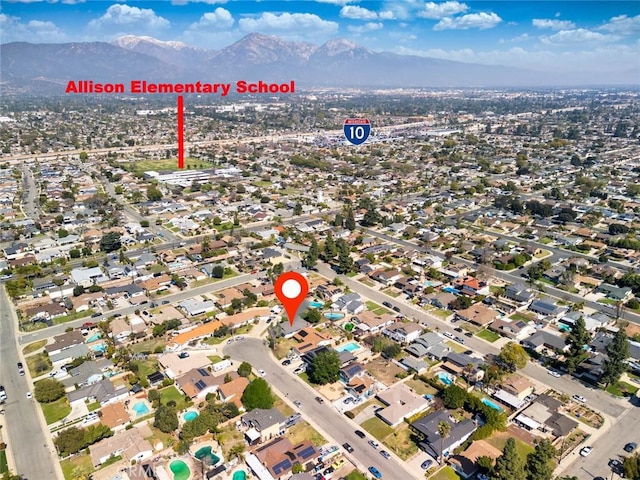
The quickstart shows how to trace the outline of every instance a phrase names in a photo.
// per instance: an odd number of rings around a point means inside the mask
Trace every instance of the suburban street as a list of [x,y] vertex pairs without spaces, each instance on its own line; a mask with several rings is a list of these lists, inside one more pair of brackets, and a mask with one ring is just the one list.
[[341,445],[346,442],[350,443],[356,451],[352,454],[344,453],[363,471],[373,465],[382,473],[385,480],[406,480],[410,478],[419,478],[416,472],[407,470],[407,466],[394,458],[384,459],[377,450],[368,445],[367,441],[374,438],[370,436],[362,440],[353,433],[359,426],[336,410],[327,402],[320,404],[315,400],[316,394],[311,387],[275,362],[268,349],[261,340],[252,338],[246,339],[224,347],[224,355],[228,354],[235,360],[248,362],[255,367],[259,367],[266,372],[265,379],[279,391],[288,394],[289,399],[302,401],[302,406],[298,410],[302,412],[304,418],[310,421],[312,425],[317,425],[331,437],[329,441],[334,440],[336,444]]
[[3,412],[6,431],[5,439],[14,458],[16,469],[26,480],[39,480],[63,478],[56,454],[42,415],[35,399],[27,399],[25,395],[30,389],[26,376],[20,376],[16,366],[20,359],[16,343],[16,335],[17,319],[12,305],[3,286],[0,286],[0,383],[5,387],[8,399],[4,405],[0,406]]

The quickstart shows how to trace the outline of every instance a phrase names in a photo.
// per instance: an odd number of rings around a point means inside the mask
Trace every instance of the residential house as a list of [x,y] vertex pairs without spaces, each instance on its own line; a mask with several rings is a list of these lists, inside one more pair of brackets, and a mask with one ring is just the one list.
[[347,384],[357,377],[361,377],[366,374],[366,370],[362,364],[358,362],[353,363],[349,364],[340,369],[339,374],[339,378],[343,383]]
[[305,353],[318,347],[330,345],[333,340],[331,336],[317,331],[312,327],[305,327],[296,332],[292,337],[299,343],[294,348],[300,355]]
[[216,307],[216,303],[211,300],[205,300],[200,297],[196,297],[194,298],[190,298],[183,301],[177,306],[182,309],[183,309],[188,316],[196,316],[214,311]]
[[379,282],[386,286],[391,286],[398,280],[402,277],[402,273],[394,269],[390,270],[377,270],[369,274],[370,278]]
[[631,288],[627,287],[619,287],[606,283],[602,283],[597,289],[598,292],[605,294],[606,298],[616,301],[626,302],[633,294]]
[[49,358],[55,368],[65,364],[77,358],[82,357],[86,357],[91,353],[89,349],[86,344],[80,343],[67,348],[61,350],[56,353],[49,354]]
[[383,328],[382,334],[401,344],[412,342],[418,338],[424,327],[414,322],[397,322]]
[[395,321],[395,316],[390,314],[383,314],[379,316],[376,315],[370,311],[366,311],[359,315],[359,322],[356,326],[356,329],[365,334],[370,334],[375,333],[394,323]]
[[532,394],[534,390],[533,384],[525,377],[516,373],[513,373],[503,379],[501,383],[501,389],[521,400]]
[[[436,411],[417,420],[410,425],[411,429],[420,437],[419,447],[436,459],[439,459],[441,454],[447,456],[456,448],[467,440],[478,427],[473,420],[469,419],[458,421],[454,418],[450,411],[446,409],[442,409]],[[448,437],[442,438],[438,430],[438,425],[442,422],[450,424],[450,431]]]
[[245,433],[245,439],[251,445],[267,441],[279,435],[283,429],[286,419],[276,408],[266,409],[261,409],[257,408],[242,415],[241,420],[242,424],[247,430]]
[[95,384],[103,379],[103,373],[95,361],[86,361],[79,366],[68,370],[70,377],[65,379],[61,382],[67,387],[71,387],[75,385],[79,387]]
[[446,361],[443,363],[442,367],[452,373],[463,376],[472,382],[476,382],[482,380],[485,372],[481,368],[483,361],[467,354],[454,352],[449,352],[446,357]]
[[107,379],[104,379],[100,381],[83,387],[77,390],[68,393],[67,397],[72,407],[76,404],[87,401],[97,401],[102,406],[122,400],[128,397],[129,393],[128,389],[124,386],[117,388]]
[[126,425],[130,422],[130,417],[123,402],[117,402],[105,406],[100,409],[100,423],[112,429],[117,429]]
[[472,297],[482,294],[483,295],[489,295],[489,289],[487,283],[478,279],[474,277],[468,276],[460,278],[456,278],[452,283],[453,286],[463,294]]
[[417,394],[410,388],[404,384],[399,383],[375,395],[386,407],[376,412],[377,416],[390,426],[394,427],[401,423],[405,418],[411,417],[425,410],[429,407],[429,402],[423,397]]
[[528,430],[539,430],[553,434],[556,437],[566,437],[578,426],[578,422],[559,413],[563,405],[562,402],[546,394],[541,394],[528,407],[514,418],[515,423]]
[[235,288],[228,288],[215,294],[217,295],[216,305],[221,309],[225,309],[231,307],[234,300],[240,300],[240,301],[244,299],[244,294]]
[[208,393],[213,393],[218,389],[219,383],[216,377],[212,376],[206,368],[198,368],[189,371],[181,377],[177,378],[176,382],[185,395],[192,399],[196,398],[201,399],[205,398]]
[[534,301],[529,305],[528,309],[533,312],[545,316],[551,320],[556,320],[562,316],[568,309],[565,307],[558,306],[555,302],[539,299]]
[[85,339],[79,330],[74,330],[58,335],[54,336],[54,343],[49,345],[45,345],[45,350],[50,356],[58,353],[74,345],[83,344]]
[[505,290],[504,297],[515,302],[519,304],[527,304],[535,299],[535,293],[525,285],[521,283],[513,283],[506,287]]
[[94,467],[98,467],[112,457],[121,456],[129,463],[139,463],[148,458],[153,454],[153,449],[150,443],[144,439],[138,427],[127,430],[123,430],[110,437],[104,439],[91,446],[90,451],[91,460]]
[[459,319],[476,325],[482,327],[486,327],[492,323],[500,315],[496,311],[488,307],[481,303],[476,303],[465,309],[456,311],[456,315]]
[[248,378],[241,376],[219,386],[218,392],[220,397],[220,400],[224,402],[232,402],[240,409],[244,408],[241,402],[241,398],[245,390],[249,383]]
[[476,440],[464,451],[448,458],[448,462],[458,475],[465,479],[473,478],[479,469],[477,462],[478,458],[483,457],[488,457],[495,461],[503,453],[498,449],[484,440]]
[[539,330],[521,342],[523,346],[539,353],[546,349],[558,352],[566,351],[568,348],[564,338],[544,330]]
[[311,462],[320,456],[320,452],[316,448],[310,441],[306,440],[294,446],[287,437],[280,437],[267,444],[258,448],[253,452],[260,462],[270,473],[275,479],[288,478],[292,469],[295,464],[300,464],[305,471],[307,464],[311,468]]
[[451,351],[450,347],[446,345],[444,337],[434,332],[427,332],[419,337],[406,348],[406,351],[412,355],[419,358],[426,356],[433,360],[442,360]]
[[511,339],[520,341],[529,336],[535,332],[535,326],[522,320],[512,320],[508,318],[499,317],[487,328],[501,335]]
[[71,270],[70,275],[75,284],[83,287],[88,288],[94,285],[100,284],[108,281],[110,279],[104,273],[100,267],[90,267],[92,268],[83,267],[81,268],[75,268]]

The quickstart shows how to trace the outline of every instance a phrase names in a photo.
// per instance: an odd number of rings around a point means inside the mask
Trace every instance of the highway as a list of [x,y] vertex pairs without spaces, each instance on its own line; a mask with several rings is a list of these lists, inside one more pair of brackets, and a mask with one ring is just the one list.
[[17,473],[21,474],[25,480],[50,480],[63,478],[54,447],[45,424],[44,419],[35,399],[27,399],[25,395],[31,389],[26,376],[19,376],[16,364],[21,360],[17,349],[15,331],[17,323],[13,307],[6,293],[4,286],[0,286],[0,383],[5,387],[7,395],[7,402],[1,406],[5,419],[8,446],[15,462]]
[[385,459],[379,453],[380,449],[376,450],[367,443],[371,436],[361,440],[354,432],[359,426],[333,408],[329,403],[320,404],[314,399],[317,395],[311,387],[275,362],[268,349],[261,340],[248,337],[241,341],[225,346],[223,353],[231,356],[235,360],[248,362],[255,368],[263,369],[266,373],[265,379],[279,391],[287,394],[288,399],[301,401],[302,405],[298,409],[312,425],[316,425],[330,436],[327,440],[338,445],[348,442],[356,449],[352,455],[344,452],[364,473],[369,466],[375,466],[383,475],[383,480],[405,480],[416,477],[416,472],[409,471],[403,463],[395,458]]

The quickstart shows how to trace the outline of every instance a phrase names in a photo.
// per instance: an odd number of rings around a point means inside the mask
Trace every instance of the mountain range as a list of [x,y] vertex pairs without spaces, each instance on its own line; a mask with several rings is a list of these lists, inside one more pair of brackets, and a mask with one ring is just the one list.
[[0,78],[4,92],[62,93],[68,80],[92,80],[96,82],[126,82],[132,79],[142,79],[154,82],[182,82],[195,81],[232,83],[238,80],[276,82],[295,80],[300,87],[369,87],[373,88],[424,87],[511,87],[573,85],[634,84],[639,76],[637,71],[618,72],[614,75],[579,73],[561,75],[502,66],[472,64],[432,58],[373,51],[344,39],[333,39],[320,46],[305,42],[294,42],[255,33],[249,35],[229,46],[217,51],[190,46],[181,42],[165,42],[150,37],[124,36],[109,43],[99,42],[56,44],[36,44],[17,42],[0,45]]

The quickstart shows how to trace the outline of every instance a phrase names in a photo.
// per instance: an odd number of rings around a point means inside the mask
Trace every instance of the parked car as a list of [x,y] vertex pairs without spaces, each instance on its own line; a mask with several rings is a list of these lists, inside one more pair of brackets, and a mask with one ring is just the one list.
[[17,365],[18,371],[21,376],[25,375],[25,373],[23,365],[21,362],[18,362]]
[[352,453],[354,452],[354,448],[348,443],[344,443],[342,446],[347,452]]
[[587,401],[585,398],[579,395],[573,395],[571,398],[576,401],[582,403],[586,403]]
[[392,304],[390,302],[386,301],[385,301],[381,303],[384,304],[382,305],[388,308],[392,308]]
[[376,467],[372,466],[371,465],[368,469],[371,474],[377,479],[381,479],[382,477],[382,475]]
[[465,340],[464,339],[460,337],[456,337],[454,340],[459,343],[463,345],[465,344]]
[[259,368],[258,372],[260,375],[264,377],[266,374],[266,372],[264,370],[260,369]]
[[315,399],[318,403],[323,404],[324,402],[323,398],[319,396],[316,396]]
[[385,450],[381,450],[380,453],[385,459],[390,459],[391,457],[391,455]]
[[552,376],[556,378],[560,378],[561,376],[561,374],[557,371],[549,369],[548,371],[547,369],[547,373]]
[[433,460],[429,459],[427,459],[421,464],[421,468],[424,470],[428,470],[433,464]]
[[365,433],[360,430],[357,430],[353,433],[355,433],[355,435],[362,439],[364,439],[366,437]]
[[581,456],[585,457],[589,455],[592,452],[593,448],[594,447],[589,446],[585,446],[579,452]]
[[397,312],[400,312],[400,308],[397,306],[393,306],[392,309]]
[[96,312],[91,315],[91,318],[96,318],[101,316],[102,314],[100,312]]
[[379,446],[378,442],[377,442],[374,440],[369,440],[368,442],[370,446],[374,448],[375,449],[377,449]]
[[182,352],[177,356],[181,359],[187,358],[189,357],[189,353],[185,351],[183,352]]
[[27,399],[31,399],[32,397],[32,393],[29,391],[26,392],[26,397]]
[[286,359],[280,363],[282,364],[280,365],[285,366],[289,366],[291,364],[291,360],[287,359]]
[[628,452],[629,453],[633,452],[637,447],[638,446],[636,442],[629,442],[631,443],[627,443],[624,447],[624,451]]
[[328,475],[334,472],[336,470],[332,467],[334,466],[328,466],[322,473],[324,476]]
[[304,373],[306,371],[306,367],[307,366],[303,365],[298,367],[294,370],[294,374],[298,375],[299,374]]
[[297,400],[296,400],[293,402],[296,407],[300,408],[302,404],[301,401]]

